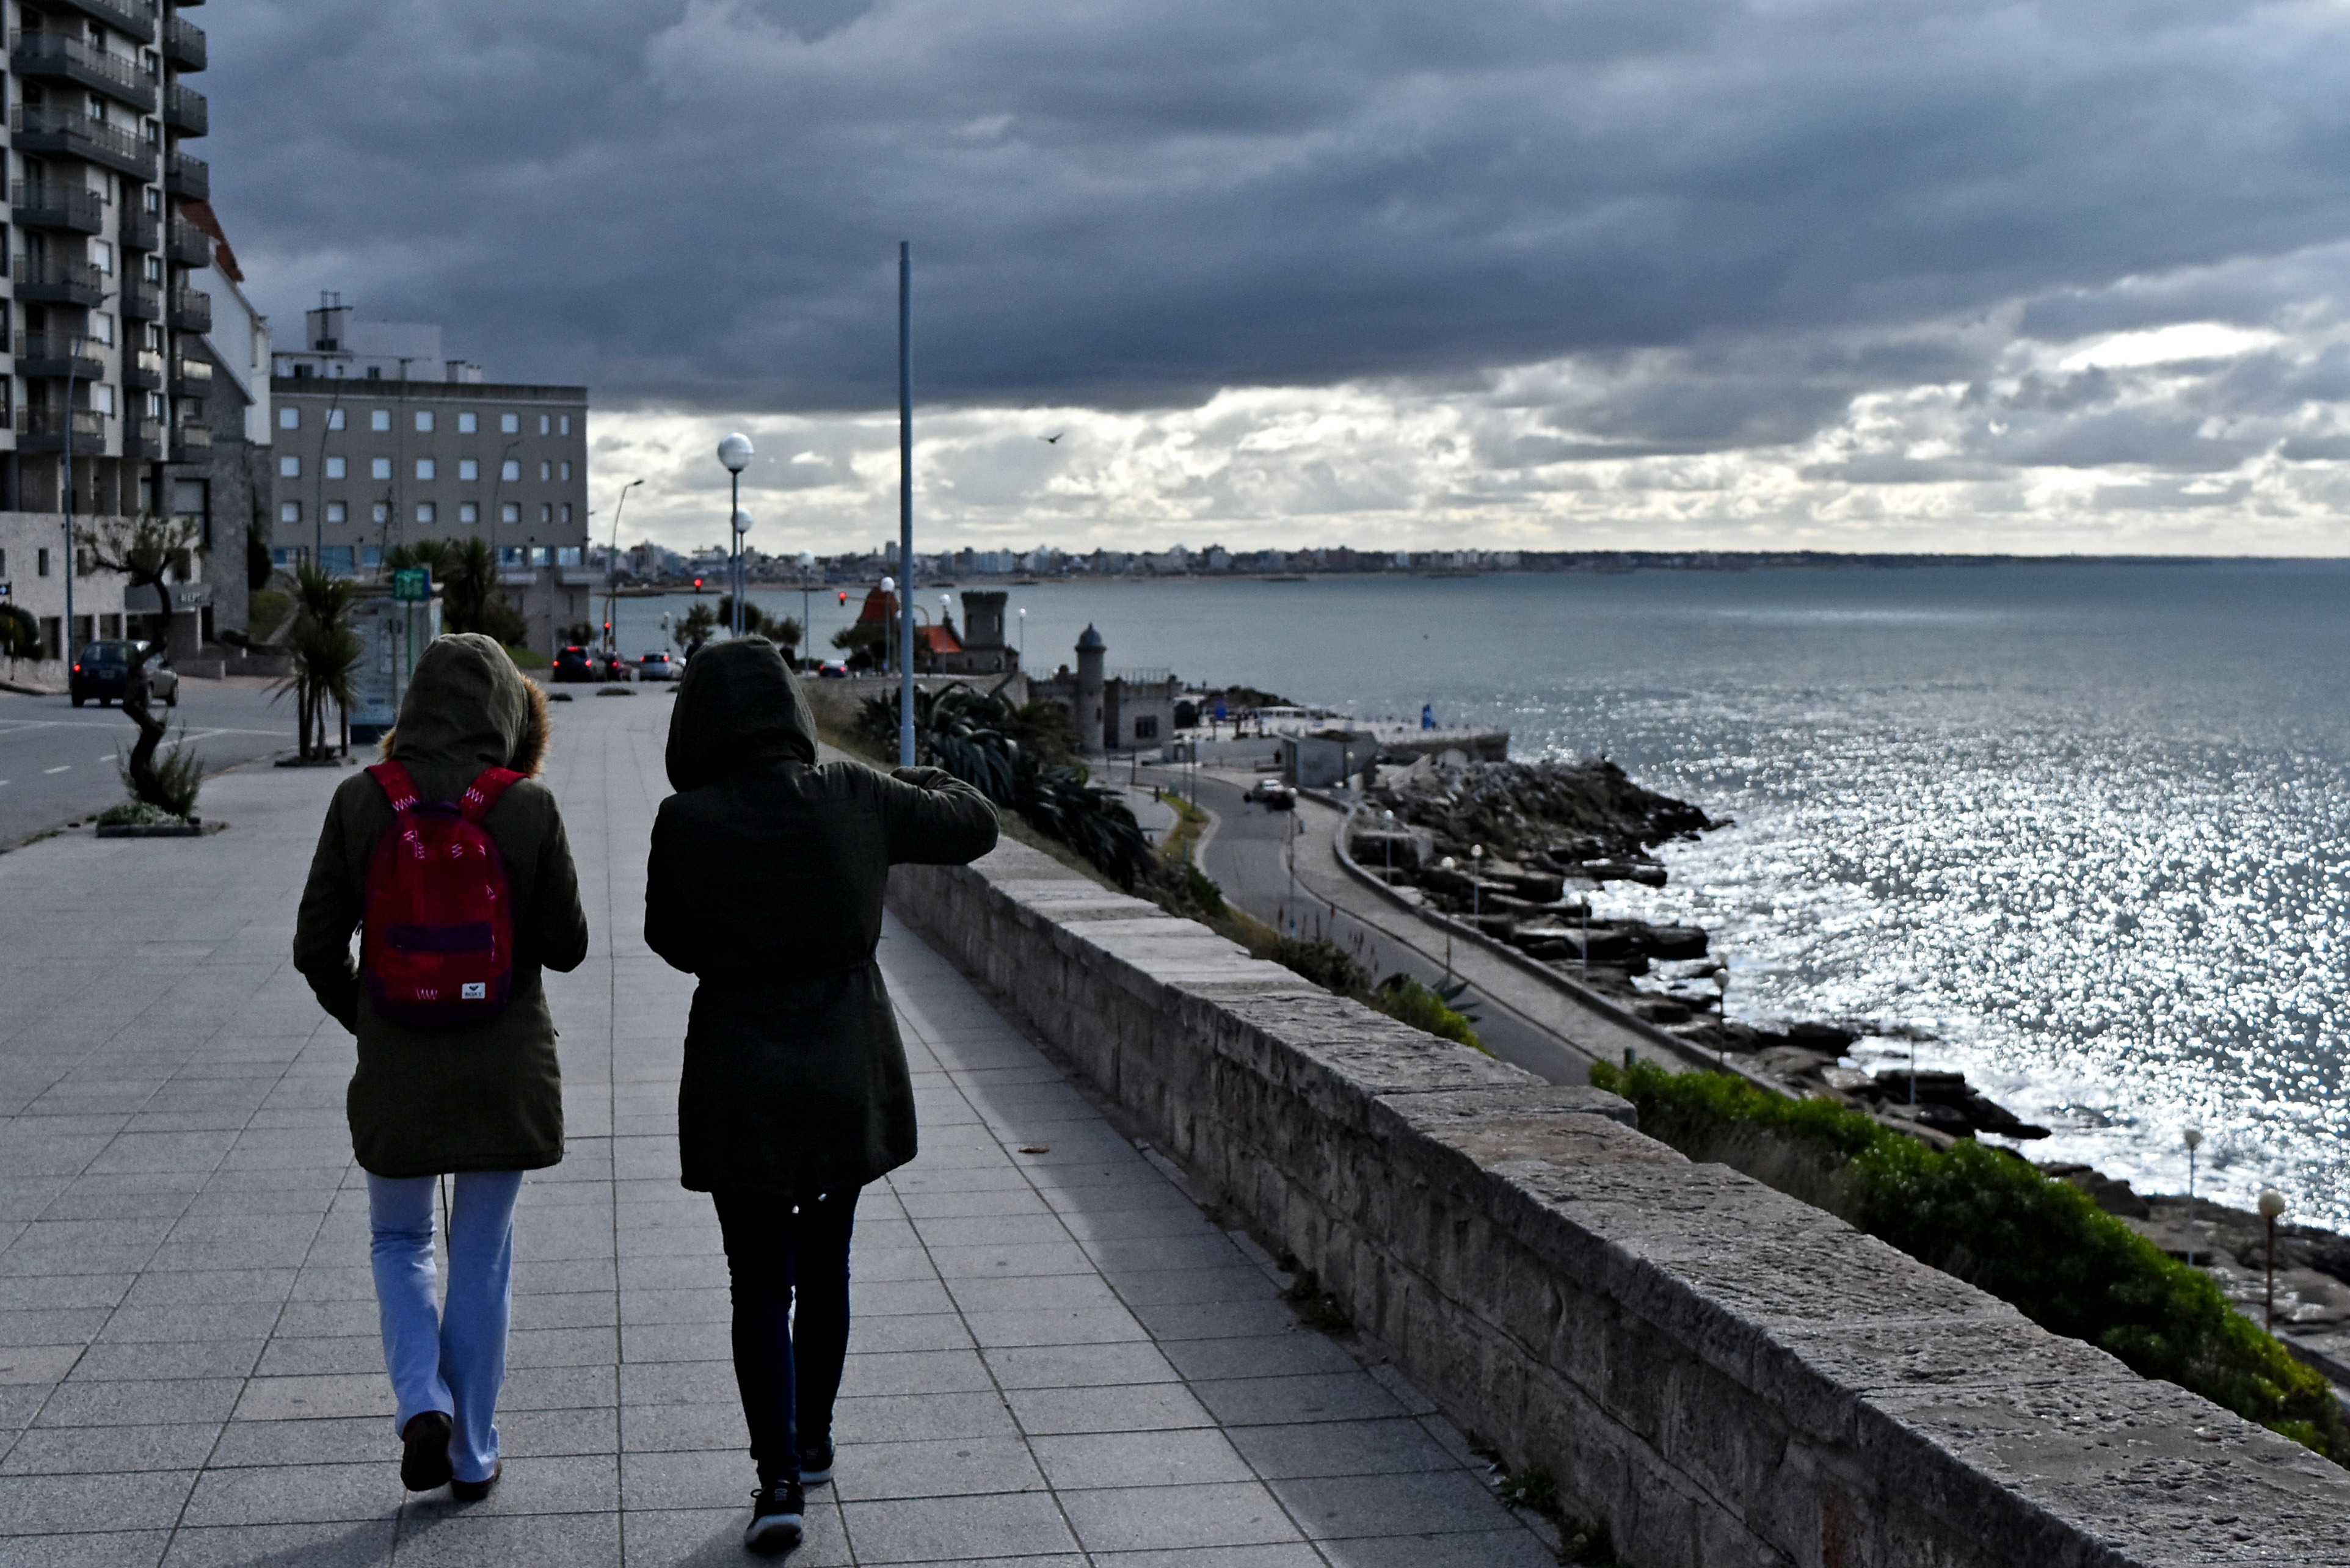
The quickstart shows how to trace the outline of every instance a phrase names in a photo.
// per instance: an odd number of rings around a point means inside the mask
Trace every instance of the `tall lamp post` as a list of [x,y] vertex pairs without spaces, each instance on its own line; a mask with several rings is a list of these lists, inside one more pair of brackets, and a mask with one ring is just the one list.
[[617,593],[618,547],[621,515],[629,492],[645,483],[639,478],[625,483],[616,500],[611,532],[611,544],[608,558],[608,590],[605,620],[605,639],[608,651],[617,652],[615,605]]
[[801,663],[803,670],[808,667],[808,651],[815,646],[810,618],[810,574],[815,564],[815,557],[812,551],[803,548],[798,554],[797,564],[803,592],[803,616],[801,619],[802,655]]
[[1024,636],[1028,612],[1026,607],[1021,607],[1018,611],[1019,631],[1020,666],[1024,675],[1026,670],[1024,653]]
[[2273,1334],[2275,1258],[2274,1254],[2277,1220],[2286,1211],[2287,1202],[2281,1191],[2269,1188],[2259,1195],[2256,1207],[2265,1222],[2266,1240],[2263,1261],[2266,1279],[2265,1291],[2265,1329]]
[[2189,1177],[2188,1186],[2188,1210],[2187,1225],[2189,1243],[2185,1261],[2190,1267],[2194,1265],[2196,1230],[2195,1192],[2197,1175],[2197,1155],[2204,1137],[2199,1127],[2189,1126],[2182,1130],[2182,1138],[2189,1157]]
[[[60,651],[69,666],[74,657],[73,647],[76,637],[74,608],[74,584],[78,570],[78,549],[74,535],[75,490],[73,481],[74,412],[73,397],[76,358],[68,343],[63,426],[63,452],[66,614]],[[101,306],[115,296],[116,290],[106,290],[97,303]]]
[[915,581],[913,543],[911,403],[910,381],[910,242],[900,242],[899,278],[899,346],[900,492],[900,577],[904,587],[904,614],[900,617],[899,639],[900,676],[899,731],[899,765],[910,767],[916,762],[912,659],[912,607]]
[[733,636],[743,637],[747,617],[745,603],[747,594],[747,535],[754,524],[753,515],[746,510],[738,508],[732,514],[732,527],[735,556],[733,619]]
[[731,473],[730,515],[733,523],[733,555],[731,566],[733,586],[733,620],[729,634],[739,639],[743,633],[743,536],[747,529],[747,515],[740,507],[740,475],[754,455],[753,444],[745,434],[735,432],[723,437],[717,449],[717,456]]

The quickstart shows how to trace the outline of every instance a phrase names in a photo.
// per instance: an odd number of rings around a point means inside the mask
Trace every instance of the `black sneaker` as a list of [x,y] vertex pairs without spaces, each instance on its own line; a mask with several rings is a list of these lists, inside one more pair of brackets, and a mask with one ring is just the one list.
[[834,1447],[828,1438],[802,1448],[799,1451],[800,1480],[805,1486],[811,1487],[827,1484],[833,1479],[835,1458]]
[[451,1482],[453,1471],[448,1451],[453,1429],[449,1415],[430,1409],[412,1417],[402,1432],[403,1450],[400,1471],[403,1487],[411,1491],[431,1490]]
[[452,1479],[450,1488],[452,1499],[460,1502],[472,1503],[486,1500],[498,1484],[502,1477],[502,1459],[494,1463],[493,1472],[489,1477],[478,1481]]
[[754,1497],[753,1516],[743,1539],[745,1548],[757,1553],[775,1554],[790,1551],[801,1542],[804,1526],[804,1492],[799,1481],[776,1481],[763,1484]]

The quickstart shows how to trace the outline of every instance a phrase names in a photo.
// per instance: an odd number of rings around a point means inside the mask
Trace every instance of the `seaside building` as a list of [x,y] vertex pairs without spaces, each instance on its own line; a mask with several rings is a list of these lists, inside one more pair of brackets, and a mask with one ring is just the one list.
[[942,674],[1006,674],[1019,670],[1019,652],[1005,644],[1004,625],[1008,596],[1004,591],[968,590],[961,594],[964,612],[962,627],[959,636],[951,619],[941,628],[958,644],[951,652],[937,652],[933,667]]
[[1064,665],[1052,676],[1029,679],[1030,698],[1051,701],[1069,711],[1081,750],[1088,754],[1160,746],[1174,736],[1175,708],[1182,684],[1168,670],[1122,670],[1112,676],[1107,669],[1107,641],[1090,623],[1076,644],[1076,669]]
[[338,576],[380,571],[386,551],[400,544],[481,538],[495,554],[501,594],[528,624],[531,647],[550,652],[576,626],[591,620],[589,600],[605,576],[588,563],[588,391],[586,387],[488,381],[479,365],[445,356],[438,326],[364,321],[331,292],[307,315],[302,348],[276,349],[270,388],[275,412],[274,561],[288,568],[309,557]]
[[[72,628],[64,625],[67,558],[63,516],[69,467],[74,511],[82,517],[160,511],[172,504],[174,473],[203,471],[209,462],[208,360],[200,340],[213,327],[213,299],[195,281],[213,263],[208,165],[186,148],[208,130],[208,103],[187,81],[207,66],[207,39],[177,0],[18,0],[6,7],[11,43],[0,80],[12,106],[6,174],[15,239],[0,296],[0,348],[11,355],[0,396],[0,593],[34,616],[51,659],[79,640],[136,629],[188,648],[204,633],[197,609],[171,629],[140,624],[119,579],[76,560]],[[194,599],[205,562],[192,556],[183,573]]]

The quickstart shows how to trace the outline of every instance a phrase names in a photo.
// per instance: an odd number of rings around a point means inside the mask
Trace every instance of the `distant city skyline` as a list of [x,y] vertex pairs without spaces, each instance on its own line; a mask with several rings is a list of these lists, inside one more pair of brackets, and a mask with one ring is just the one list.
[[953,544],[1055,536],[1143,548],[1210,531],[1246,542],[1515,545],[2335,554],[2350,549],[2350,15],[2226,0],[2159,7],[1994,5],[1727,7],[1689,0],[1574,6],[1498,0],[1469,15],[1212,0],[1195,7],[663,3],[597,8],[517,0],[388,8],[350,0],[246,0],[213,21],[219,207],[263,306],[286,321],[325,287],[384,317],[446,322],[452,349],[508,377],[594,389],[597,480],[645,477],[643,527],[682,542],[704,531],[714,436],[739,424],[762,441],[745,497],[777,535],[821,548],[889,514],[894,244],[912,241],[927,529]]

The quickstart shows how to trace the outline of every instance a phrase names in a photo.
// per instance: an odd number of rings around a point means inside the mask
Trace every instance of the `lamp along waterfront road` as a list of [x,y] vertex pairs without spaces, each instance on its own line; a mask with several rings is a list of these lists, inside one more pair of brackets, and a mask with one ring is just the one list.
[[[0,850],[118,803],[127,795],[114,760],[127,754],[137,738],[136,726],[118,707],[74,709],[66,696],[0,692]],[[183,737],[201,752],[208,773],[292,748],[295,742],[291,705],[273,700],[270,680],[242,677],[220,680],[182,680],[178,709],[165,711],[174,738]]]
[[[367,1193],[344,1117],[353,1041],[320,1012],[287,954],[304,871],[340,770],[248,768],[215,780],[210,808],[234,826],[219,837],[130,842],[61,835],[0,858],[0,1563],[577,1564],[738,1563],[753,1474],[729,1354],[727,1272],[709,1199],[681,1189],[674,1118],[691,980],[655,959],[642,941],[645,863],[671,704],[625,700],[557,706],[546,781],[562,803],[593,936],[587,961],[546,984],[560,1035],[567,1156],[522,1185],[500,1489],[479,1505],[402,1491],[368,1257]],[[812,1491],[798,1568],[1020,1562],[1032,1567],[1549,1568],[1556,1555],[1496,1498],[1482,1460],[1395,1369],[1300,1323],[1270,1258],[1203,1211],[945,961],[891,920],[879,950],[914,1074],[923,1152],[860,1200],[837,1480]]]

